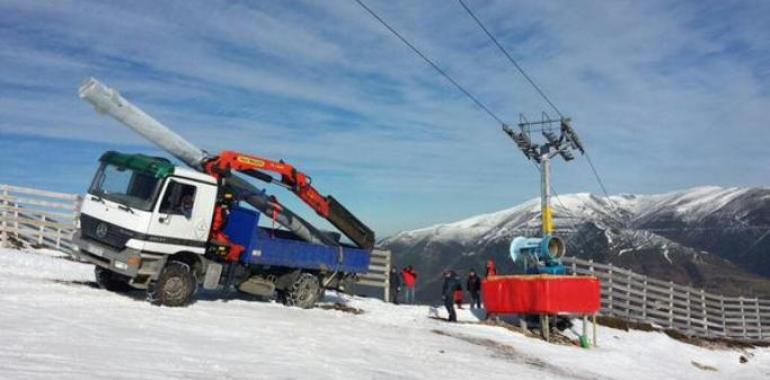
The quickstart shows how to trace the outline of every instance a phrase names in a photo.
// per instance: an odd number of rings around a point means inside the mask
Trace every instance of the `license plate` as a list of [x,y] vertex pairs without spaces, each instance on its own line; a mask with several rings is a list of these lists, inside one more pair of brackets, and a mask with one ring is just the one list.
[[96,246],[92,244],[88,244],[88,252],[98,256],[103,257],[104,253],[104,249],[100,247]]

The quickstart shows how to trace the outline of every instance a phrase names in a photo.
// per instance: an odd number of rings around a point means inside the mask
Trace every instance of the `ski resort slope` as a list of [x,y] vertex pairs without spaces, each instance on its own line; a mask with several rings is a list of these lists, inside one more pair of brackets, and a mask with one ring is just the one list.
[[[156,307],[145,302],[140,291],[125,296],[94,288],[91,266],[62,259],[58,253],[0,249],[0,379],[259,379],[489,379],[530,378],[553,379],[770,379],[770,350],[711,350],[675,341],[660,333],[616,330],[602,327],[599,331],[599,348],[586,350],[575,347],[551,344],[497,327],[474,324],[476,320],[470,312],[460,313],[462,324],[449,324],[429,317],[428,306],[394,306],[377,300],[327,294],[326,303],[342,302],[365,312],[359,315],[335,310],[287,308],[279,304],[238,299],[225,302],[210,294],[187,308]],[[738,363],[741,355],[748,357],[748,363]]]

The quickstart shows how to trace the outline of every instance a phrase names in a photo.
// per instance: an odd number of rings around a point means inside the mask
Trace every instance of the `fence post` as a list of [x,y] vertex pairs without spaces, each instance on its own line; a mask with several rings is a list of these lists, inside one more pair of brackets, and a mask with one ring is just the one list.
[[15,231],[14,234],[18,237],[19,237],[20,231],[19,219],[20,219],[19,205],[18,204],[14,204],[13,218]]
[[722,322],[723,334],[724,337],[728,337],[728,332],[726,324],[726,313],[724,303],[724,296],[720,295],[719,297],[720,299],[721,319]]
[[689,333],[692,333],[692,316],[691,299],[692,291],[691,293],[692,288],[688,285],[686,288],[686,294],[685,292],[687,302],[686,303],[687,328]]
[[41,223],[38,229],[38,243],[39,245],[43,245],[44,240],[46,217],[43,213],[41,216]]
[[669,328],[672,329],[674,328],[673,320],[674,296],[674,291],[673,282],[669,280]]
[[387,254],[386,267],[384,285],[385,285],[384,290],[384,301],[389,303],[390,299],[390,273],[392,264],[391,261],[392,259],[389,250]]
[[4,195],[6,197],[6,201],[9,206],[13,207],[13,214],[14,229],[14,234],[18,239],[20,230],[19,221],[20,216],[19,209],[21,205],[11,201],[10,187],[6,185]]
[[630,319],[632,318],[631,305],[631,291],[633,278],[632,277],[632,272],[627,272],[626,275],[627,286],[626,291],[626,316],[629,320]]
[[0,248],[8,247],[8,231],[7,233],[8,224],[7,220],[8,216],[8,210],[9,204],[7,201],[8,194],[8,190],[7,185],[0,185],[0,188],[2,188],[2,193],[0,193],[0,218],[3,218],[0,222]]
[[647,303],[648,305],[647,298],[647,276],[644,276],[643,285],[642,307],[642,319],[645,320],[647,319]]
[[56,240],[55,245],[57,250],[60,250],[61,248],[62,228],[57,226],[56,235]]
[[711,335],[709,330],[708,315],[708,311],[705,296],[705,292],[701,287],[700,292],[701,301],[702,315],[702,322],[705,330],[705,334],[708,338]]
[[577,276],[576,267],[576,261],[572,261],[571,267],[572,269],[572,274],[573,276]]
[[613,266],[610,262],[608,265],[608,306],[611,315],[615,315],[613,295],[614,291],[613,274]]
[[762,330],[761,317],[760,309],[759,298],[755,298],[756,314],[757,322],[758,334],[758,338],[760,341],[763,340]]
[[744,305],[743,296],[740,296],[739,299],[740,311],[741,317],[742,333],[742,337],[745,339],[747,336],[747,329],[745,317],[745,312]]

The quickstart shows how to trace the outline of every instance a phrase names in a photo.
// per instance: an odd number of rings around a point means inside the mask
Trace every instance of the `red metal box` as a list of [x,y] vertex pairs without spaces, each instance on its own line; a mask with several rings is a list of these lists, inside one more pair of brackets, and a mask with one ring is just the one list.
[[513,275],[511,276],[498,276],[490,277],[482,282],[482,291],[485,308],[488,314],[556,314],[561,313],[584,314],[593,314],[599,311],[601,304],[600,282],[596,277],[588,276],[527,275]]

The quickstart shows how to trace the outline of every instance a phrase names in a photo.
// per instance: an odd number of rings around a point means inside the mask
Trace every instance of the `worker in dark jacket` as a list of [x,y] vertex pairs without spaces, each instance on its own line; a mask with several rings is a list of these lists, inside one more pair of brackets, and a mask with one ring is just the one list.
[[395,304],[398,304],[398,295],[401,289],[401,277],[399,271],[394,266],[389,273],[390,299],[390,303],[391,302]]
[[471,269],[468,275],[466,283],[466,289],[469,293],[471,297],[470,308],[481,308],[480,297],[479,293],[481,289],[481,281],[480,277],[476,274],[475,270]]
[[454,292],[459,288],[461,288],[460,281],[458,280],[454,271],[445,271],[444,274],[444,280],[442,288],[442,299],[447,310],[448,314],[448,322],[456,322],[457,319],[454,307]]

